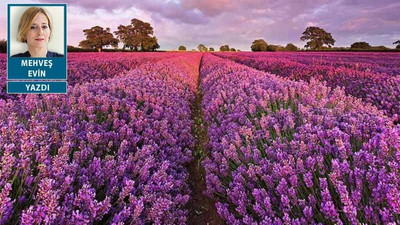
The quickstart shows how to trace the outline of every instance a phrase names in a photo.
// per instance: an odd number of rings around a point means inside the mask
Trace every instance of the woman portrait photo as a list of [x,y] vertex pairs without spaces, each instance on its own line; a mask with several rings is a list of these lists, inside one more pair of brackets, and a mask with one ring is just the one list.
[[54,27],[51,15],[46,9],[39,7],[30,7],[23,13],[19,21],[17,35],[17,41],[21,43],[26,43],[28,50],[25,52],[12,55],[11,57],[36,57],[40,58],[59,57],[64,57],[64,55],[56,52],[48,51],[48,44],[52,39]]

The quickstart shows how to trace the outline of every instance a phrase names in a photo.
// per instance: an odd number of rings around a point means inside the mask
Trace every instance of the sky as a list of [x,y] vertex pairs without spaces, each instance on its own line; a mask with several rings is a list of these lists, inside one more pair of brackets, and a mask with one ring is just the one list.
[[300,36],[308,26],[318,26],[330,33],[336,41],[335,46],[349,46],[356,41],[365,41],[373,45],[382,45],[394,48],[393,42],[400,39],[400,0],[262,0],[103,0],[0,0],[0,39],[7,39],[7,3],[67,3],[68,14],[67,41],[69,45],[78,46],[79,42],[85,39],[82,30],[97,26],[108,27],[114,32],[119,25],[128,25],[132,19],[136,18],[151,24],[162,50],[173,50],[184,44],[188,50],[196,49],[200,43],[218,50],[221,45],[227,44],[231,47],[245,51],[250,50],[251,43],[257,39],[263,39],[269,44],[285,45],[291,43],[304,48],[305,42],[300,41]]

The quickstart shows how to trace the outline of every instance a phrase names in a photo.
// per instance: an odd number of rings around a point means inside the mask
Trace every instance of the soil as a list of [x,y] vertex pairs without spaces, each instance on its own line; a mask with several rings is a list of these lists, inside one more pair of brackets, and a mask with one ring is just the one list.
[[192,129],[192,133],[195,138],[195,146],[193,152],[194,159],[186,166],[189,174],[189,178],[188,183],[191,190],[191,197],[186,206],[189,213],[187,223],[189,225],[217,225],[226,224],[220,217],[217,212],[215,205],[215,200],[210,198],[202,193],[206,190],[205,173],[205,169],[201,166],[201,162],[208,154],[207,150],[205,146],[208,141],[208,132],[207,125],[203,119],[203,113],[201,104],[203,95],[200,86],[200,77],[199,75],[196,99],[192,106],[192,118],[194,122]]

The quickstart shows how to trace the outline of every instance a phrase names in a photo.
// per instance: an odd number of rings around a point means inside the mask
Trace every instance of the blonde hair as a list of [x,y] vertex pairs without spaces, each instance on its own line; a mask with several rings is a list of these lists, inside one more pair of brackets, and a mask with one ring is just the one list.
[[17,38],[17,41],[22,42],[27,42],[26,37],[26,35],[32,24],[34,20],[39,13],[42,13],[47,17],[48,21],[48,25],[50,29],[50,34],[49,41],[52,35],[52,21],[49,12],[43,8],[34,7],[30,7],[23,13],[19,22]]

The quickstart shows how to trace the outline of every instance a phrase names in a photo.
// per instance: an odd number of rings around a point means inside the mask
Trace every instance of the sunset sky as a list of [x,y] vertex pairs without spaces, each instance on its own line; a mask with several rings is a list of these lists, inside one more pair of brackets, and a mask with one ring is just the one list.
[[161,49],[177,49],[179,45],[185,45],[189,50],[196,48],[200,44],[217,49],[222,45],[228,44],[232,47],[243,50],[249,50],[253,40],[261,38],[265,39],[268,44],[276,44],[285,45],[290,42],[302,47],[306,44],[298,39],[307,26],[318,26],[331,33],[336,41],[335,46],[348,46],[357,41],[366,41],[373,45],[383,45],[393,48],[392,42],[400,39],[400,0],[382,0],[378,1],[366,0],[294,0],[290,1],[276,0],[154,0],[143,1],[115,0],[73,0],[69,1],[57,0],[23,0],[0,0],[0,39],[7,38],[7,3],[68,3],[68,44],[76,46],[84,37],[82,30],[98,25],[115,31],[120,24],[128,25],[133,17],[150,23],[153,27]]

